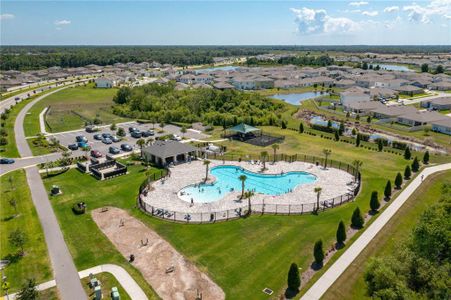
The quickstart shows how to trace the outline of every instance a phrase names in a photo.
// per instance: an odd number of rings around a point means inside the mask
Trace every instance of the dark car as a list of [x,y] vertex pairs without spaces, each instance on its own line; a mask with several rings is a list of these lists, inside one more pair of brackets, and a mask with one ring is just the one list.
[[111,138],[109,139],[113,140],[111,141],[115,143],[120,141],[121,139],[119,137],[115,136],[111,136]]
[[133,149],[130,145],[126,144],[121,144],[121,149],[124,151],[132,151]]
[[79,135],[81,136],[76,136],[76,142],[80,142],[87,143],[88,140],[87,139],[85,136]]
[[94,158],[99,158],[103,156],[101,152],[97,150],[91,150],[91,156],[96,157]]
[[102,136],[105,140],[107,138],[111,138],[112,135],[109,133],[102,133]]
[[98,131],[98,127],[94,125],[89,125],[85,127],[86,132],[91,133]]
[[138,130],[137,128],[133,127],[129,127],[128,129],[130,133],[131,133]]
[[95,140],[102,140],[102,135],[100,134],[96,134],[93,136]]
[[142,137],[149,137],[154,135],[154,131],[152,130],[148,130],[143,132],[142,133]]
[[72,144],[68,145],[68,148],[71,150],[78,150],[79,147],[77,143]]
[[86,143],[82,142],[78,142],[77,145],[79,148],[90,148],[90,146]]
[[8,158],[1,158],[0,160],[0,164],[12,164],[16,161],[14,159]]
[[102,141],[104,144],[112,144],[112,140],[109,138],[103,138]]
[[120,149],[118,147],[112,146],[110,147],[109,148],[109,153],[114,154],[118,154],[120,153]]
[[142,136],[142,132],[138,130],[134,131],[131,133],[131,135],[132,137],[137,138],[141,138]]

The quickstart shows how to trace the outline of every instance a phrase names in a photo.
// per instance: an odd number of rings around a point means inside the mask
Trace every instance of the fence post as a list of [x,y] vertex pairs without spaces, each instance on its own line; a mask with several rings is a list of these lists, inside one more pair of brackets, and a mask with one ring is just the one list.
[[335,207],[334,202],[335,202],[335,198],[333,198],[332,207]]
[[289,208],[288,215],[290,215],[291,211],[291,206],[289,203],[288,208]]
[[301,204],[301,214],[303,214],[303,204]]
[[342,194],[340,197],[340,206],[342,203]]
[[277,215],[277,206],[279,205],[276,204],[275,214]]
[[227,212],[226,220],[228,221],[229,219],[229,210],[225,211]]

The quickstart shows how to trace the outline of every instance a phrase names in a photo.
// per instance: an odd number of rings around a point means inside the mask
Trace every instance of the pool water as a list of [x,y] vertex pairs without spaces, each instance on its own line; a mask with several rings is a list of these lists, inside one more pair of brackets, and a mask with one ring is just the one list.
[[298,185],[316,182],[316,176],[306,172],[289,172],[282,174],[262,174],[254,173],[236,166],[218,166],[211,169],[210,174],[215,177],[216,181],[212,184],[207,184],[191,185],[186,187],[179,191],[179,197],[189,203],[192,198],[194,203],[207,203],[219,200],[231,192],[237,192],[241,193],[242,184],[238,177],[244,174],[247,178],[245,184],[245,190],[251,190],[257,193],[276,196],[284,194],[293,191]]
[[328,93],[314,92],[307,92],[303,93],[298,93],[280,94],[276,94],[270,97],[281,100],[294,105],[298,105],[303,101],[321,96],[326,96],[330,95]]

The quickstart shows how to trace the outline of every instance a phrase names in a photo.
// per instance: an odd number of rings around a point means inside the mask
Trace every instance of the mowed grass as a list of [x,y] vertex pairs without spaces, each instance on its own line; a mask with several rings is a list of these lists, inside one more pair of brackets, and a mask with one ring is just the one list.
[[[113,275],[107,272],[99,273],[93,276],[98,279],[101,285],[102,294],[104,299],[111,299],[111,287],[117,287],[121,298],[121,300],[129,300],[131,299]],[[87,299],[95,299],[94,289],[89,287],[90,281],[89,277],[86,277],[81,280],[84,289],[89,298]]]
[[118,89],[97,89],[90,85],[85,86],[72,87],[62,90],[43,99],[34,105],[30,110],[24,122],[24,127],[26,136],[34,136],[40,132],[39,115],[46,107],[51,107],[46,117],[47,132],[58,132],[78,129],[82,128],[87,120],[92,121],[97,116],[106,124],[114,122],[120,122],[127,119],[113,115],[111,106],[113,105],[112,100]]
[[[26,180],[25,171],[19,170],[0,177],[0,246],[0,258],[13,261],[4,269],[3,274],[7,276],[7,280],[11,285],[10,293],[17,291],[28,278],[35,278],[37,283],[51,280],[53,276],[51,268],[43,232],[36,211],[32,202],[31,195]],[[10,233],[16,229],[20,229],[26,234],[27,238],[24,248],[25,256],[21,257],[16,255],[19,250],[11,245],[8,240]],[[9,204],[10,199],[15,199],[17,204],[17,217],[13,206]]]
[[[404,160],[402,156],[383,152],[376,152],[344,143],[339,143],[291,131],[274,128],[264,128],[277,133],[285,133],[286,139],[278,153],[307,153],[311,155],[321,156],[323,147],[332,149],[332,159],[350,163],[356,159],[363,160],[362,172],[363,180],[362,191],[354,202],[321,213],[317,216],[309,214],[300,216],[253,216],[246,219],[207,225],[188,225],[166,222],[152,218],[135,208],[138,188],[145,177],[141,167],[130,167],[130,174],[108,181],[100,182],[75,170],[44,180],[47,187],[56,184],[62,188],[63,194],[52,201],[77,266],[81,269],[96,264],[110,262],[117,263],[129,267],[125,260],[102,234],[92,220],[90,215],[74,216],[69,208],[77,201],[85,201],[90,209],[107,205],[112,205],[126,209],[154,229],[177,249],[211,276],[213,280],[223,288],[229,299],[268,299],[261,289],[268,287],[276,291],[276,296],[283,293],[286,286],[287,271],[291,263],[295,262],[305,270],[312,262],[313,245],[319,238],[323,239],[325,249],[330,248],[335,240],[335,234],[338,223],[341,219],[349,226],[352,212],[358,205],[364,213],[369,210],[369,201],[371,192],[376,189],[382,195],[387,179],[393,180],[397,172],[402,172],[409,162]],[[232,153],[248,153],[257,154],[264,149],[272,152],[271,148],[263,148],[237,142],[224,143]],[[100,252],[96,249],[105,249]]]
[[434,174],[426,179],[420,187],[407,201],[401,208],[385,226],[382,230],[363,251],[343,274],[339,278],[332,286],[325,295],[323,299],[372,299],[367,294],[367,289],[364,280],[364,275],[369,257],[376,256],[382,257],[394,253],[402,242],[408,237],[418,220],[421,214],[430,206],[437,202],[440,197],[442,185],[445,183],[451,184],[451,171],[447,171]]

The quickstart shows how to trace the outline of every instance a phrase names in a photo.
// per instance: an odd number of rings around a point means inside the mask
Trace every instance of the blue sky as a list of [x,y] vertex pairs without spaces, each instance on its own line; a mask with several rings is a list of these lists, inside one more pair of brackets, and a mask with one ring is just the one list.
[[213,1],[51,1],[20,1],[2,0],[0,8],[1,44],[36,45],[217,45],[322,45],[347,44],[451,44],[451,0],[407,1]]

